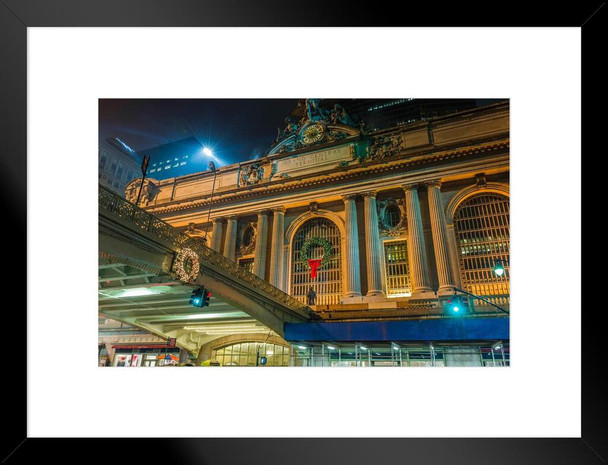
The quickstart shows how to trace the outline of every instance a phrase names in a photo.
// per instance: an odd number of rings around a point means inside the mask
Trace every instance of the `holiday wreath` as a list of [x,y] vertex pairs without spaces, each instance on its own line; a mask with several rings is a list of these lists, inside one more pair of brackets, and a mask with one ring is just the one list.
[[199,259],[197,254],[192,249],[184,248],[178,254],[175,262],[174,269],[178,277],[181,281],[190,282],[194,281],[198,275],[200,267]]
[[[332,247],[330,242],[320,237],[313,237],[308,239],[304,242],[300,251],[300,255],[302,260],[307,262],[311,269],[311,278],[315,279],[317,267],[318,268],[325,265],[331,260],[332,254]],[[316,247],[318,246],[322,246],[324,251],[322,259],[318,259],[314,260],[309,258],[310,251],[311,247]]]

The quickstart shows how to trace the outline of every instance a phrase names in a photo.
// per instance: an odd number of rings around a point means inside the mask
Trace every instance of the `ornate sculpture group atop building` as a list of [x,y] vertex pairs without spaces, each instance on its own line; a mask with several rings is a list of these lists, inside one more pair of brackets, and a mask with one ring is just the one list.
[[272,145],[271,153],[280,153],[293,151],[301,148],[313,146],[325,142],[333,142],[344,138],[348,135],[353,135],[352,131],[346,132],[339,126],[353,128],[360,134],[360,128],[354,118],[351,117],[341,105],[335,104],[332,109],[326,109],[321,106],[321,99],[301,99],[298,104],[298,112],[303,115],[297,122],[290,115],[285,120],[285,128],[277,128],[277,136]]

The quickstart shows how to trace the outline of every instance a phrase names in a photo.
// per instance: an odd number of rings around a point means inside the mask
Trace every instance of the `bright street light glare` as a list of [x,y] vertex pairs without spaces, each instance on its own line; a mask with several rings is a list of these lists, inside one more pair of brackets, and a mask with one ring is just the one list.
[[208,147],[204,147],[202,151],[204,155],[211,157],[213,157],[213,153],[212,152]]

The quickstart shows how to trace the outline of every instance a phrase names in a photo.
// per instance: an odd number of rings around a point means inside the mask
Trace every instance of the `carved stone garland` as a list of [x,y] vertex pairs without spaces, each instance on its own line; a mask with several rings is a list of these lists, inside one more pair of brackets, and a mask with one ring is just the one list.
[[[388,236],[399,236],[406,230],[407,224],[407,218],[403,199],[398,199],[388,198],[383,200],[377,201],[378,218],[380,234]],[[387,209],[392,206],[398,207],[400,214],[400,220],[395,226],[388,224]]]

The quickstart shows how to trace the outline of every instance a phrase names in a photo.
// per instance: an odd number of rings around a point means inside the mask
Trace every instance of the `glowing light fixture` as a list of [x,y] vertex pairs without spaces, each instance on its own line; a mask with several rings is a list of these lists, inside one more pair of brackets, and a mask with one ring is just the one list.
[[154,294],[155,292],[148,288],[135,288],[131,289],[126,289],[121,292],[120,297],[128,297],[141,296]]
[[493,272],[499,277],[503,276],[505,270],[500,260],[498,260],[495,265]]

